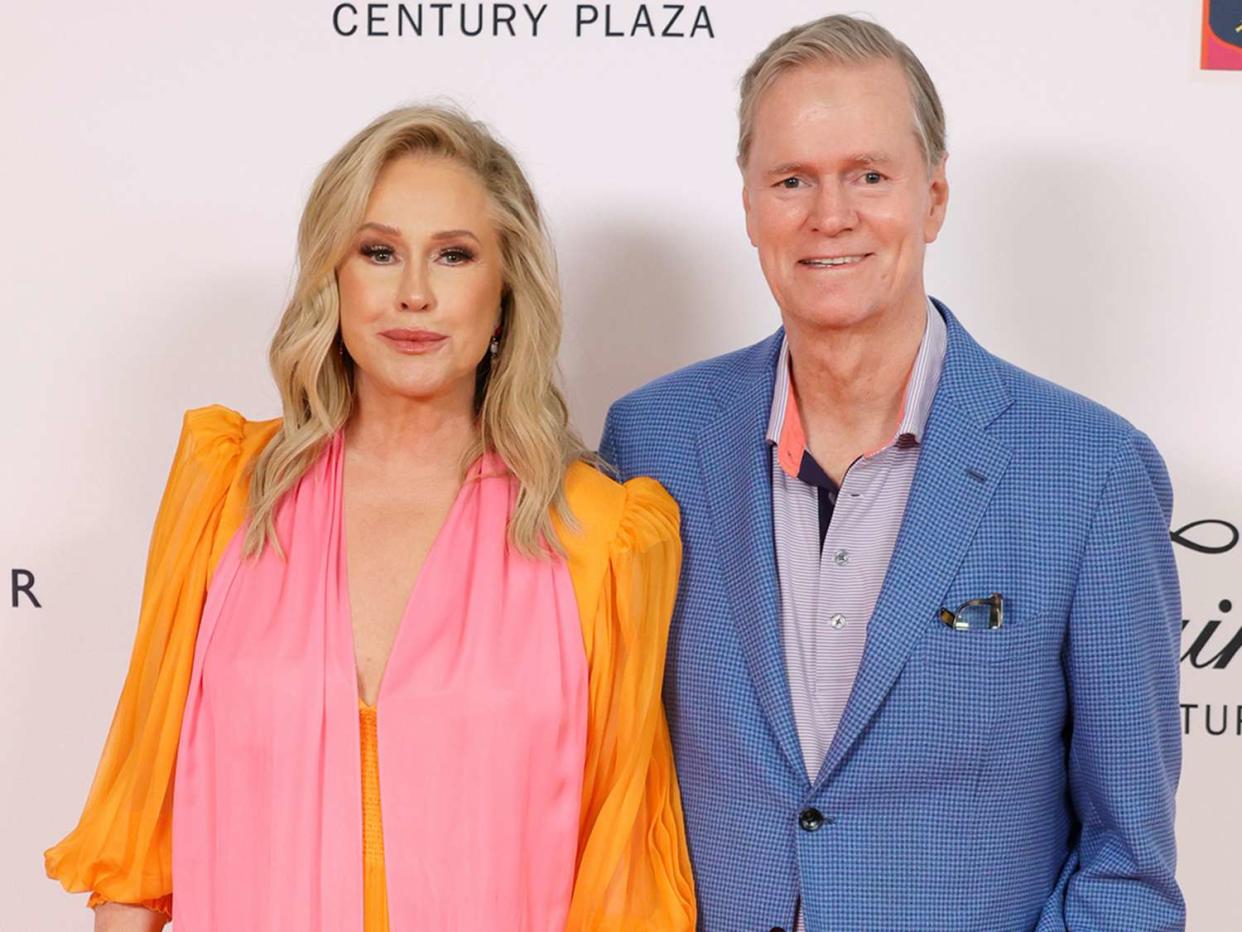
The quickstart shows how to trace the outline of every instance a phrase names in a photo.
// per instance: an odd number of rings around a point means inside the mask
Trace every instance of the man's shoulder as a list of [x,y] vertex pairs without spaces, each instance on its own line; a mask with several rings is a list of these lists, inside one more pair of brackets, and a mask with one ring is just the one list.
[[734,393],[741,380],[759,379],[771,372],[774,354],[782,335],[780,330],[757,343],[685,366],[653,380],[618,399],[610,408],[609,419],[618,427],[632,417],[648,424],[655,418],[665,421],[672,419],[682,428],[712,421]]
[[942,387],[946,379],[951,383],[953,394],[970,399],[970,406],[984,415],[991,429],[1008,435],[1016,440],[1026,439],[1038,443],[1056,442],[1058,438],[1092,447],[1101,444],[1112,446],[1121,438],[1138,434],[1137,429],[1121,414],[1076,390],[1028,370],[980,345],[967,328],[943,302],[932,299],[942,313],[948,327],[945,368],[941,376]]
[[1012,363],[994,357],[998,372],[1009,390],[1011,404],[992,427],[1029,468],[1028,475],[1037,477],[1045,489],[1056,487],[1061,495],[1084,495],[1094,501],[1111,477],[1132,477],[1136,488],[1151,482],[1167,514],[1171,512],[1172,491],[1166,462],[1150,436],[1125,416],[1086,395],[1028,371]]
[[1011,428],[1037,442],[1055,442],[1059,440],[1086,448],[1114,449],[1120,443],[1134,438],[1142,433],[1127,417],[1085,394],[993,355],[992,360],[1009,393],[1012,403],[1004,418]]

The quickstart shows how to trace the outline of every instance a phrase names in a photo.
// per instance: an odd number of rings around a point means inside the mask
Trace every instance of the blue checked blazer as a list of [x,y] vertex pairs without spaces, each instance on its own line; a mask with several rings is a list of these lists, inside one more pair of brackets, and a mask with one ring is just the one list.
[[[625,477],[653,475],[680,503],[685,556],[671,631],[664,694],[679,775],[700,911],[699,928],[713,932],[791,930],[798,900],[808,932],[928,932],[932,930],[1120,932],[1184,929],[1184,903],[1175,879],[1174,800],[1180,765],[1178,670],[1181,612],[1178,579],[1170,542],[1172,491],[1163,460],[1147,436],[1106,408],[1004,362],[980,348],[944,304],[935,302],[947,323],[947,348],[901,530],[869,627],[861,666],[837,734],[818,774],[807,774],[799,749],[781,645],[766,427],[781,332],[751,347],[667,375],[616,402],[608,413],[600,452]],[[1005,596],[1003,628],[956,631],[939,622],[936,612],[994,592]],[[825,816],[817,830],[801,829],[799,814],[812,807]]]

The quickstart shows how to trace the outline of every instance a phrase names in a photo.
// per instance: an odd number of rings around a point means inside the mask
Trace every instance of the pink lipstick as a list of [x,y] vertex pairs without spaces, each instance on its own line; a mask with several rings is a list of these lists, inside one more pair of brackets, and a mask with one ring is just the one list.
[[393,329],[379,333],[399,352],[409,354],[423,354],[433,351],[441,346],[447,339],[446,335],[427,330],[411,329]]

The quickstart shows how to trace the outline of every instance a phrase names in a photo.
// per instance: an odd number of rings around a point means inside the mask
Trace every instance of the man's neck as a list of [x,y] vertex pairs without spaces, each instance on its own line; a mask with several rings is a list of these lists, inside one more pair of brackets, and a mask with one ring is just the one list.
[[847,329],[810,329],[791,319],[786,321],[792,376],[808,448],[823,468],[838,482],[855,458],[885,445],[899,426],[907,384],[926,326],[926,297],[921,292],[916,299],[872,317],[859,327]]

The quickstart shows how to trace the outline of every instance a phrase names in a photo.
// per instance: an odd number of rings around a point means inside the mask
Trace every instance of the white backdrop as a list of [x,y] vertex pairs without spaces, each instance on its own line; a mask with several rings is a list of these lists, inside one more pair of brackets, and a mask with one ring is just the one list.
[[[1117,3],[876,0],[852,9],[795,0],[707,2],[714,38],[605,38],[601,20],[575,37],[573,4],[551,0],[536,36],[341,37],[332,30],[333,0],[24,3],[7,5],[3,31],[0,264],[5,361],[0,377],[5,414],[0,551],[0,800],[0,929],[89,929],[90,913],[43,876],[41,852],[73,827],[93,773],[131,647],[149,532],[185,408],[221,401],[255,419],[279,414],[264,355],[290,283],[297,217],[317,169],[343,141],[378,113],[409,100],[449,96],[489,123],[516,149],[542,198],[560,254],[568,316],[562,362],[577,425],[594,443],[610,400],[670,368],[759,339],[777,326],[777,314],[744,233],[734,152],[736,81],[752,56],[782,29],[829,12],[868,12],[914,47],[939,85],[949,116],[950,219],[929,257],[928,285],[993,352],[1108,404],[1150,434],[1166,457],[1176,489],[1175,528],[1206,518],[1242,524],[1242,377],[1242,183],[1242,73],[1199,71],[1199,0]],[[1242,928],[1236,854],[1242,834],[1242,657],[1223,669],[1182,667],[1188,729],[1179,807],[1180,868],[1194,932]],[[1179,546],[1188,645],[1210,619],[1224,621],[1199,657],[1208,661],[1242,626],[1242,546],[1214,555]],[[6,593],[12,569],[29,570],[41,608]],[[1214,524],[1192,532],[1200,543],[1228,544],[1229,528]],[[638,3],[611,3],[614,30],[633,21]]]

